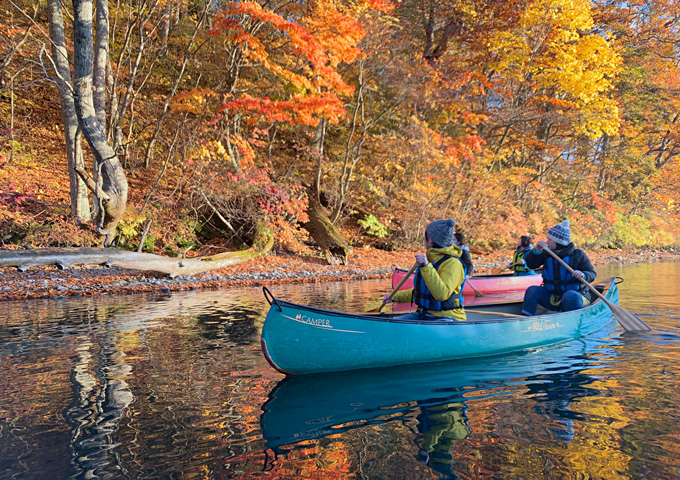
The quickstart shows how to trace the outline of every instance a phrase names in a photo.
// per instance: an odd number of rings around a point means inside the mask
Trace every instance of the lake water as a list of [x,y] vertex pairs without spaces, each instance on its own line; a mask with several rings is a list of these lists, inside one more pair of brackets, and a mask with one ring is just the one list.
[[[260,352],[259,333],[269,306],[258,288],[200,291],[162,295],[131,295],[0,303],[0,479],[144,478],[491,479],[589,478],[598,479],[680,479],[680,300],[678,293],[680,262],[598,267],[599,278],[621,276],[621,306],[637,314],[654,329],[649,333],[624,335],[615,320],[595,335],[557,346],[483,359],[287,378],[270,368]],[[376,306],[389,285],[387,280],[270,287],[277,298],[342,311],[363,311]]]

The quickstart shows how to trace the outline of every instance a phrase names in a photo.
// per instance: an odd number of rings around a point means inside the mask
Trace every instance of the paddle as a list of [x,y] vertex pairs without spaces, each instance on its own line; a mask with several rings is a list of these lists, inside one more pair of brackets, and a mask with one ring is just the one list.
[[[652,329],[647,324],[634,314],[621,307],[614,304],[607,300],[603,295],[584,279],[579,279],[579,281],[588,287],[594,294],[605,302],[612,312],[621,326],[627,331],[648,331]],[[543,249],[570,272],[573,274],[574,270],[545,245]]]
[[527,318],[526,316],[522,315],[513,314],[498,312],[487,311],[473,310],[465,309],[466,314],[469,313],[498,316],[516,318]]
[[[418,266],[417,261],[406,273],[398,284],[390,294],[387,300],[391,299],[407,280],[415,270]],[[369,310],[368,313],[379,313],[386,304],[384,299],[383,302],[379,307]]]
[[484,294],[478,291],[472,284],[469,278],[467,281],[468,284],[475,293],[475,296],[478,297],[483,297],[484,295]]
[[498,275],[502,273],[504,270],[512,268],[512,267],[521,264],[518,262],[516,263],[514,263],[507,267],[505,266],[501,267],[497,267],[497,268],[492,270],[492,274],[494,275]]

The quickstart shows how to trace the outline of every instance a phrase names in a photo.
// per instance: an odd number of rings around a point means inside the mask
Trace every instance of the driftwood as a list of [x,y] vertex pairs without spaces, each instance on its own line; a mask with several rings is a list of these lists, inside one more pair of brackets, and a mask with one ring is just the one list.
[[173,258],[147,253],[140,253],[109,248],[86,247],[82,248],[50,248],[27,250],[10,250],[0,251],[0,267],[15,267],[22,272],[32,267],[55,265],[59,270],[77,265],[96,265],[154,272],[167,275],[172,278],[182,275],[192,275],[232,265],[238,264],[268,252],[272,248],[274,241],[271,231],[262,229],[251,249],[192,258]]

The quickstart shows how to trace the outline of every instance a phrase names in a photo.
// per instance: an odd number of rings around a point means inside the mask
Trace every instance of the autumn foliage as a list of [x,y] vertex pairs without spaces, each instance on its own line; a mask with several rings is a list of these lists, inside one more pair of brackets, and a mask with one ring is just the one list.
[[[335,225],[355,244],[372,242],[387,247],[419,241],[423,226],[433,218],[454,217],[475,247],[508,248],[523,234],[540,235],[564,217],[571,221],[574,240],[587,247],[635,246],[666,247],[680,244],[680,151],[678,50],[680,25],[668,0],[621,2],[576,2],[569,0],[400,0],[321,0],[304,2],[198,1],[167,0],[139,9],[136,2],[111,4],[111,72],[119,81],[106,92],[109,100],[128,105],[116,119],[124,147],[118,150],[132,186],[121,238],[133,244],[148,218],[155,219],[150,249],[176,251],[221,241],[233,249],[248,243],[259,224],[275,230],[278,249],[307,253],[312,243],[306,232],[308,194],[317,195]],[[34,234],[37,223],[51,223],[72,245],[79,236],[67,213],[68,183],[59,131],[58,99],[50,67],[35,68],[46,40],[46,19],[30,0],[1,6],[5,22],[0,28],[0,231],[5,243],[66,244],[56,232],[53,239]],[[81,244],[92,242],[92,229],[84,228]]]

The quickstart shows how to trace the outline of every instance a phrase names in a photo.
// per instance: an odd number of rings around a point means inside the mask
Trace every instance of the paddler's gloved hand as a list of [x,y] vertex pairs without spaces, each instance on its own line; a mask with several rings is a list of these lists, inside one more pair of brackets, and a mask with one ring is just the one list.
[[415,257],[416,261],[420,267],[425,266],[429,263],[425,254],[416,254]]
[[393,300],[391,296],[391,294],[385,294],[383,300],[383,304],[385,304],[385,305],[392,302]]
[[575,270],[572,276],[578,280],[584,279],[585,278],[585,274],[581,271],[579,270]]

